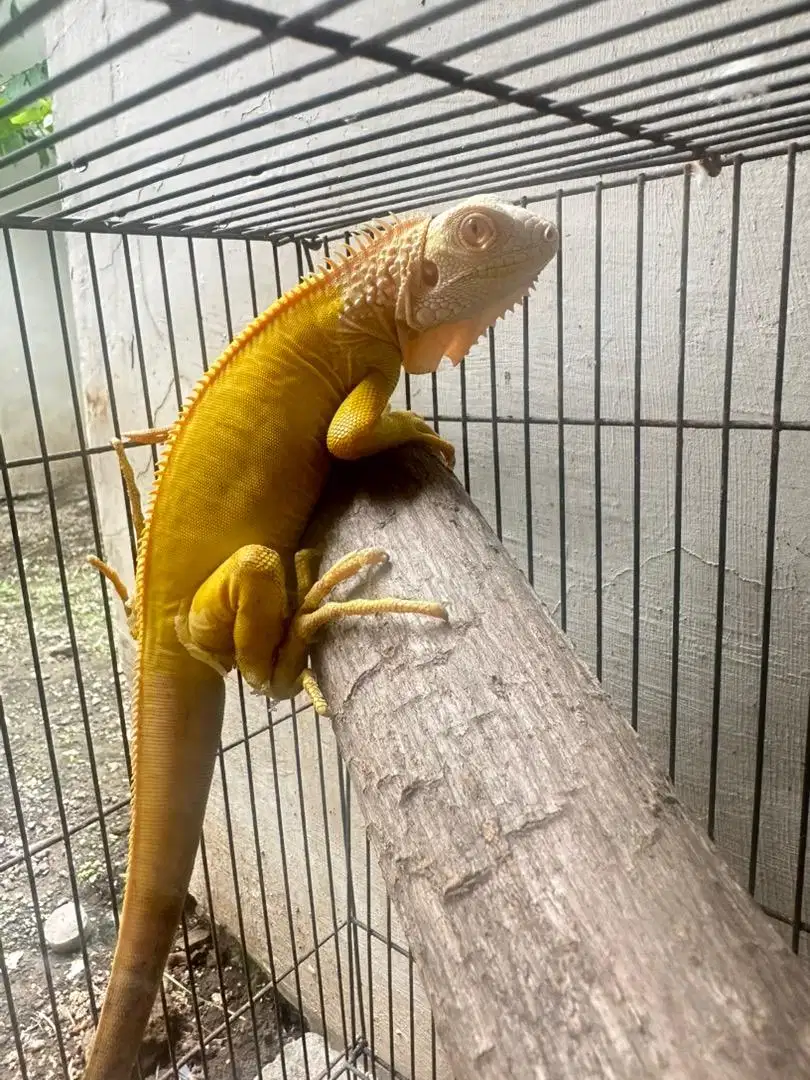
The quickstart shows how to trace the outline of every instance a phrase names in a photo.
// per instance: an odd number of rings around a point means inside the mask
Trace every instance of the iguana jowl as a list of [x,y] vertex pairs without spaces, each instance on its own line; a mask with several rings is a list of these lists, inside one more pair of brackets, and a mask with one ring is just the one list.
[[85,1080],[128,1080],[182,911],[199,840],[223,718],[226,673],[236,667],[251,687],[279,700],[304,690],[322,714],[327,706],[306,662],[310,641],[322,625],[341,616],[407,612],[447,619],[446,610],[436,602],[392,598],[328,602],[331,590],[365,566],[386,560],[385,552],[372,548],[348,554],[318,579],[318,554],[297,548],[328,476],[330,456],[351,460],[412,441],[430,446],[452,466],[454,449],[414,413],[390,410],[389,400],[403,368],[410,373],[434,372],[445,355],[456,365],[487,328],[527,294],[559,245],[555,226],[524,209],[480,195],[434,217],[424,214],[367,228],[347,252],[286,293],[238,335],[199,383],[172,428],[134,436],[138,442],[165,442],[144,522],[131,470],[120,451],[139,535],[135,590],[131,605],[117,575],[97,559],[90,560],[110,578],[124,600],[138,651],[133,681],[133,786],[128,871],[119,936],[98,1028],[86,1062]]

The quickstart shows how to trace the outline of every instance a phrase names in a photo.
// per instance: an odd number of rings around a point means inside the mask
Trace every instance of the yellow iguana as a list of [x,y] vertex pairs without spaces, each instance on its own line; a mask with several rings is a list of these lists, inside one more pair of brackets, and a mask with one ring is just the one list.
[[327,479],[330,457],[354,459],[412,441],[428,445],[453,466],[454,448],[411,411],[390,411],[389,400],[403,368],[410,373],[434,372],[445,355],[456,365],[485,330],[530,291],[538,274],[557,252],[556,227],[521,208],[481,195],[434,217],[421,213],[388,224],[374,223],[339,257],[286,293],[238,335],[198,384],[172,428],[129,436],[138,443],[165,443],[144,521],[131,467],[117,444],[139,534],[135,590],[131,604],[118,575],[94,556],[90,561],[112,582],[124,602],[138,650],[132,693],[134,743],[132,805],[127,884],[112,970],[84,1080],[128,1080],[180,918],[199,841],[223,718],[226,674],[236,666],[251,688],[277,700],[305,691],[320,714],[327,706],[307,662],[309,644],[323,624],[343,616],[404,612],[448,619],[440,603],[402,599],[327,601],[333,588],[367,566],[386,561],[386,552],[372,548],[348,554],[317,580],[318,555],[297,548]]

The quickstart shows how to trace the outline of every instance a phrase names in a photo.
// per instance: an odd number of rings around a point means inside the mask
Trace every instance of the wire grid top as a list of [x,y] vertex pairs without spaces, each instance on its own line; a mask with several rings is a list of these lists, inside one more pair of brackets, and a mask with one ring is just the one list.
[[371,0],[326,0],[302,10],[302,0],[278,0],[274,9],[237,0],[137,0],[104,19],[105,6],[62,0],[35,0],[0,27],[0,58],[8,56],[14,40],[39,27],[50,45],[48,78],[0,106],[0,123],[53,94],[55,127],[0,157],[0,222],[25,227],[293,239],[328,237],[361,220],[465,197],[481,190],[538,199],[561,184],[585,178],[631,178],[640,171],[651,175],[699,161],[713,175],[734,155],[769,156],[810,137],[810,2],[806,0],[658,0],[640,16],[619,0],[588,0],[485,6],[482,0],[427,0],[409,17]]

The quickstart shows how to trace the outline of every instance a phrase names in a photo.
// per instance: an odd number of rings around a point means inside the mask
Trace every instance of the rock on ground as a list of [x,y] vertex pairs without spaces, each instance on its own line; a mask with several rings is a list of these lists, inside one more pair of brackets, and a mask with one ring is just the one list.
[[[325,1051],[325,1043],[322,1037],[316,1033],[308,1032],[305,1037],[284,1043],[284,1057],[287,1080],[308,1080],[309,1077],[321,1075],[326,1064]],[[253,1080],[284,1080],[280,1056],[263,1068],[261,1076],[257,1075]],[[339,1060],[329,1072],[328,1078],[335,1078],[345,1075],[343,1070],[344,1062]],[[309,1073],[305,1070],[304,1055],[304,1042],[306,1042],[306,1052],[309,1065]],[[330,1060],[334,1058],[334,1052],[330,1052]]]
[[[81,935],[76,916],[76,908],[72,900],[58,906],[45,921],[44,930],[46,942],[50,949],[58,953],[68,953],[78,948],[81,942]],[[88,924],[85,912],[80,905],[81,933],[87,934]]]

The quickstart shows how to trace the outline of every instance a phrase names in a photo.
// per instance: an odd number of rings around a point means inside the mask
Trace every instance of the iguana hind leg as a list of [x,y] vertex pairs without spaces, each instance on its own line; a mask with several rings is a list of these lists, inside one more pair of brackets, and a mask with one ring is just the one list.
[[[117,456],[124,483],[136,533],[136,540],[139,540],[144,526],[140,494],[135,478],[133,468],[126,455],[122,440],[114,437],[111,444]],[[88,555],[87,562],[101,573],[113,586],[123,605],[130,629],[134,633],[131,608],[127,589],[117,571],[95,555]],[[124,435],[125,439],[146,443],[163,441],[171,429],[149,429],[151,430]]]
[[281,559],[275,551],[260,545],[246,545],[235,552],[218,567],[197,590],[192,599],[182,606],[175,620],[178,637],[192,655],[224,675],[236,665],[250,687],[262,686],[270,678],[274,654],[283,636],[289,612],[285,572]]
[[236,665],[249,687],[278,701],[293,696],[304,689],[319,714],[328,715],[328,707],[311,669],[306,666],[309,645],[318,630],[329,621],[344,616],[392,613],[415,613],[447,620],[447,612],[441,605],[428,601],[393,598],[323,602],[335,586],[357,574],[362,568],[387,561],[388,555],[376,547],[348,554],[315,581],[319,558],[313,549],[300,550],[295,557],[297,610],[291,619],[284,566],[276,551],[255,544],[238,549],[214,571],[178,613],[175,623],[178,636],[191,655],[225,675]]
[[134,442],[139,445],[156,445],[167,440],[172,428],[157,428],[125,433],[122,438],[115,438],[111,440],[111,444],[116,454],[124,482],[137,539],[140,538],[144,525],[140,492],[137,485],[132,465],[127,456],[124,447],[124,440]]
[[118,458],[120,470],[123,478],[135,529],[136,539],[140,538],[144,525],[140,494],[135,477],[133,467],[127,456],[121,439],[113,438],[111,444]]

